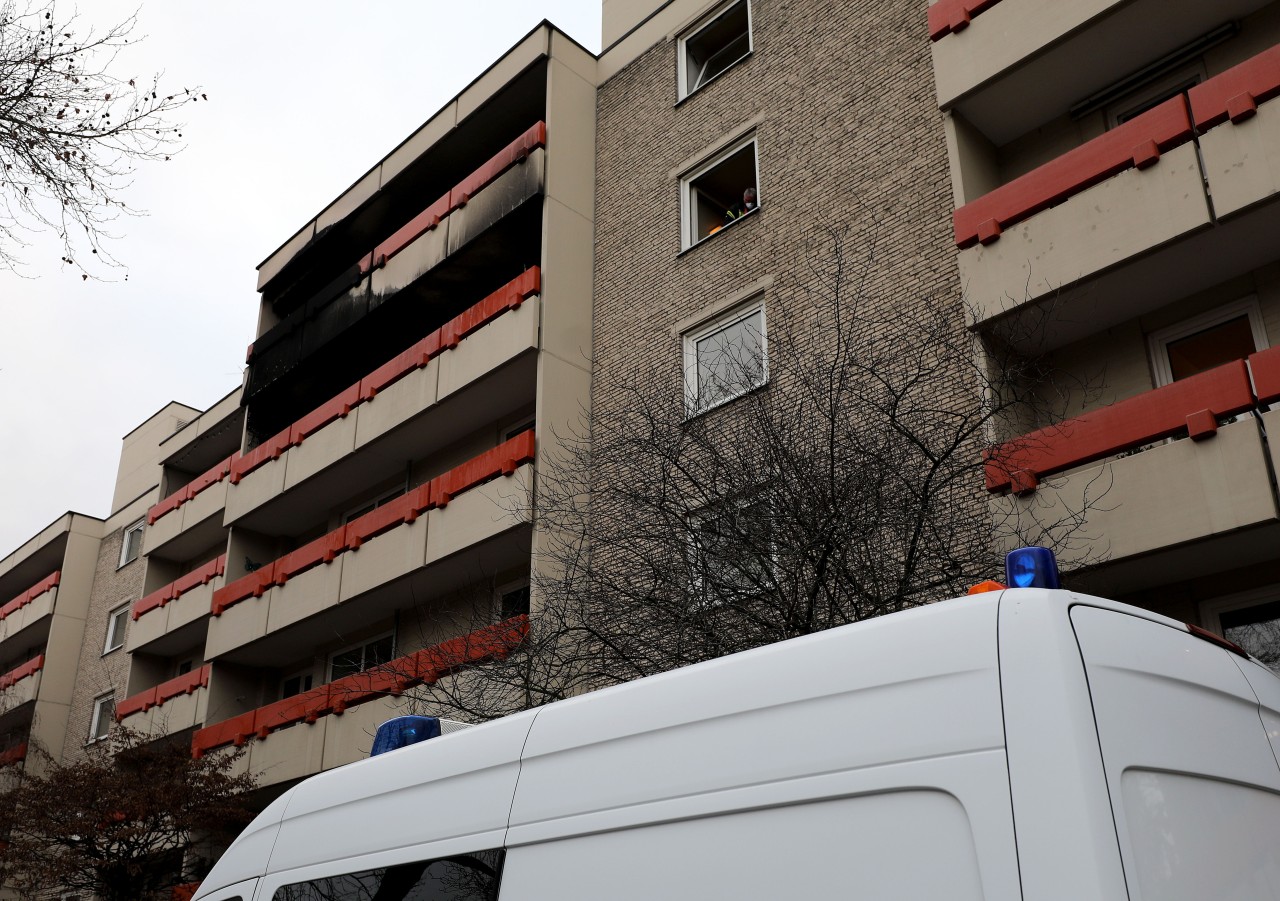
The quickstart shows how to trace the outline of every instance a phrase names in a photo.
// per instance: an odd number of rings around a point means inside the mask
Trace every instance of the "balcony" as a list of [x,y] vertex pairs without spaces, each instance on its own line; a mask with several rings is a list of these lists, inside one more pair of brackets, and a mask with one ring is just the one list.
[[986,488],[993,494],[992,511],[1000,522],[1016,522],[1025,537],[1064,535],[1064,525],[1083,509],[1083,529],[1058,554],[1066,567],[1103,558],[1112,563],[1148,555],[1157,562],[1129,569],[1127,584],[1112,583],[1129,591],[1144,578],[1157,585],[1175,578],[1190,558],[1185,552],[1160,556],[1155,553],[1197,542],[1197,564],[1238,565],[1274,554],[1279,509],[1269,473],[1280,461],[1274,439],[1269,448],[1263,434],[1280,435],[1280,411],[1267,411],[1267,406],[1280,400],[1280,348],[1273,348],[1024,436],[986,453]]
[[170,735],[202,725],[205,721],[208,702],[208,686],[212,667],[207,664],[199,668],[124,699],[116,707],[115,714],[117,722],[128,720],[128,726],[149,735]]
[[56,603],[61,574],[58,570],[38,582],[0,607],[0,642],[26,630],[37,623],[52,615]]
[[1280,104],[1270,100],[1280,92],[1280,45],[1192,88],[1187,99],[1175,97],[1085,144],[955,210],[954,221],[961,273],[970,301],[974,325],[985,324],[1030,302],[1050,297],[1062,315],[1054,343],[1065,343],[1150,311],[1174,299],[1269,263],[1276,255],[1274,244],[1265,238],[1280,228],[1280,164],[1269,150],[1280,128]]
[[[405,605],[395,592],[384,593],[378,604],[370,596],[400,579],[424,572],[429,573],[431,592],[475,574],[473,568],[485,555],[527,559],[527,550],[500,547],[501,537],[529,521],[532,500],[534,436],[530,430],[467,462],[214,592],[205,657],[219,657],[358,597],[363,598],[359,611],[347,610],[353,626]],[[447,561],[461,550],[484,547],[485,554],[448,572]],[[337,621],[326,619],[326,627],[339,628]]]
[[24,761],[27,755],[28,747],[27,742],[9,748],[0,753],[0,768],[2,768],[14,766]]
[[[417,329],[438,303],[408,303],[457,295],[456,286],[471,282],[496,288],[495,276],[507,281],[529,255],[511,252],[525,241],[537,253],[537,226],[525,221],[506,223],[511,214],[542,192],[545,181],[546,125],[539,121],[385,239],[369,246],[336,278],[304,298],[291,299],[283,319],[260,336],[249,349],[250,368],[245,399],[259,408],[264,391],[283,381],[306,359],[323,379],[333,361],[335,339],[355,328],[373,328],[374,319],[390,344]],[[475,238],[503,223],[496,241],[476,243]],[[457,258],[457,271],[435,273],[446,259]],[[394,296],[404,293],[406,302],[390,303]],[[260,433],[251,416],[250,429]],[[275,395],[286,389],[272,388]]]
[[[237,455],[231,455],[189,483],[151,507],[146,516],[147,528],[144,534],[144,553],[150,555],[162,550],[170,556],[181,557],[210,543],[215,533],[222,530],[222,515],[226,502],[232,464]],[[186,536],[180,546],[174,542],[181,536]]]
[[23,705],[34,702],[39,692],[41,673],[44,667],[45,658],[42,654],[0,675],[0,715],[7,713]]
[[211,610],[213,594],[224,585],[226,556],[222,555],[134,602],[131,612],[132,625],[128,632],[126,650],[131,654],[144,647],[149,653],[164,655],[196,643],[202,627],[194,624],[202,623]]
[[1187,0],[1079,0],[1067,4],[1056,0],[939,0],[929,7],[928,24],[940,108],[954,110],[1000,147],[1052,117],[1066,113],[1081,98],[1092,96],[1130,75],[1139,61],[1157,60],[1191,43],[1224,23],[1242,19],[1268,5],[1269,0],[1215,0],[1214,4]]
[[322,686],[197,730],[192,741],[193,754],[198,757],[222,747],[250,745],[242,765],[250,772],[261,773],[265,783],[274,783],[302,777],[365,757],[377,725],[398,713],[394,699],[415,686],[431,685],[459,669],[504,656],[517,647],[528,632],[527,618],[517,617],[425,649],[364,672],[353,674]]
[[[274,529],[316,520],[328,499],[349,492],[354,480],[379,480],[385,468],[443,446],[481,425],[532,401],[533,359],[529,354],[538,347],[540,270],[535,266],[448,322],[253,450],[231,460],[226,521],[252,527],[266,517]],[[305,483],[306,492],[294,491]]]

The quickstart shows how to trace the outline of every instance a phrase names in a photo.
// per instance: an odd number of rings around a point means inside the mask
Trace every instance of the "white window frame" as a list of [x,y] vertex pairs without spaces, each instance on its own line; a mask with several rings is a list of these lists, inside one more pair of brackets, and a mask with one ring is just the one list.
[[[762,194],[760,183],[759,149],[757,135],[753,132],[737,140],[724,149],[686,173],[680,178],[681,250],[686,250],[709,239],[712,235],[699,239],[696,234],[696,225],[693,213],[696,207],[692,199],[693,183],[706,173],[714,169],[748,145],[752,146],[756,197],[756,213],[762,204]],[[723,225],[721,232],[747,217],[743,216]]]
[[[728,0],[717,6],[697,21],[678,37],[676,50],[677,58],[678,101],[682,101],[686,98],[712,83],[751,55],[754,50],[753,23],[750,0]],[[747,50],[715,75],[691,88],[687,48],[688,42],[695,39],[725,15],[739,5],[746,6],[747,30]]]
[[[103,655],[110,653],[123,647],[125,643],[130,609],[131,605],[127,603],[110,611],[107,620],[107,629],[104,644]],[[118,620],[120,624],[117,631],[116,624]]]
[[[122,539],[118,569],[142,557],[142,550],[145,527],[145,519],[140,519],[126,527],[122,532]],[[133,556],[128,556],[130,545],[130,535],[136,532],[138,536],[136,551]]]
[[[771,524],[774,518],[773,500],[766,488],[723,500],[687,513],[686,520],[689,531],[687,536],[693,594],[697,597],[696,609],[709,609],[719,605],[719,601],[713,601],[706,597],[707,590],[698,538],[700,526],[709,520],[721,517],[724,507],[731,506],[738,512],[756,504],[763,504],[767,509]],[[771,536],[769,542],[769,565],[775,574],[779,563],[771,525]]]
[[359,648],[362,652],[362,668],[359,672],[366,672],[371,667],[364,665],[365,657],[363,652],[368,646],[388,638],[392,641],[391,659],[395,659],[397,642],[394,630],[389,630],[383,633],[378,634],[338,649],[329,654],[325,666],[326,682],[333,682],[335,678],[332,669],[335,658]]
[[[682,334],[683,354],[683,385],[687,418],[691,418],[726,404],[767,384],[769,379],[769,362],[767,317],[763,292],[694,326]],[[760,314],[761,373],[758,383],[744,386],[737,393],[720,398],[709,404],[701,403],[699,395],[697,346],[699,342],[756,314]]]
[[[88,740],[90,744],[104,740],[109,736],[114,721],[115,707],[115,689],[96,696],[93,700],[92,712]],[[103,715],[104,706],[109,703],[111,712],[106,716],[104,724]],[[98,735],[100,728],[103,733]],[[101,727],[105,725],[105,730]]]
[[357,518],[371,512],[384,504],[401,496],[408,492],[404,484],[390,489],[347,510],[341,517],[341,521],[344,525]]
[[503,616],[503,599],[506,595],[522,589],[531,589],[531,583],[529,579],[523,578],[495,585],[493,597],[493,608],[495,621],[501,620]]
[[[278,697],[282,700],[286,697],[293,697],[297,694],[302,694],[310,690],[315,687],[315,674],[313,666],[302,669],[286,673],[279,681],[277,693]],[[311,684],[299,690],[295,695],[284,696],[285,683],[295,678],[299,680],[300,686],[305,679],[311,678]],[[333,656],[344,652],[340,651],[331,656]]]
[[1157,388],[1173,383],[1172,373],[1166,346],[1176,341],[1243,315],[1247,315],[1257,352],[1269,347],[1259,302],[1256,295],[1250,295],[1154,332],[1148,336],[1148,352]]

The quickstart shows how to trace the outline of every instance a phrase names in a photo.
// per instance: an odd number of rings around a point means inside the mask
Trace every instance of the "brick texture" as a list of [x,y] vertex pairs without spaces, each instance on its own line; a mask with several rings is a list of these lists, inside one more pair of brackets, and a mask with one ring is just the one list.
[[68,733],[64,748],[64,761],[70,761],[82,756],[88,738],[91,724],[94,700],[108,690],[114,690],[117,703],[125,696],[129,671],[129,661],[123,647],[104,655],[109,614],[112,610],[141,597],[145,565],[142,556],[118,569],[123,533],[122,529],[105,536],[101,543],[78,665],[78,671],[72,703],[68,718]]
[[[676,106],[676,41],[662,40],[602,86],[598,100],[595,355],[607,386],[609,372],[670,370],[674,390],[679,390],[680,342],[673,325],[767,273],[779,280],[801,279],[830,228],[847,229],[847,246],[874,250],[864,294],[876,303],[903,309],[912,304],[958,304],[960,292],[949,230],[952,205],[942,123],[937,109],[922,4],[878,0],[833,4],[804,0],[752,0],[753,54]],[[679,179],[671,171],[757,117],[760,212],[681,254]],[[606,409],[610,398],[596,396],[596,409]]]

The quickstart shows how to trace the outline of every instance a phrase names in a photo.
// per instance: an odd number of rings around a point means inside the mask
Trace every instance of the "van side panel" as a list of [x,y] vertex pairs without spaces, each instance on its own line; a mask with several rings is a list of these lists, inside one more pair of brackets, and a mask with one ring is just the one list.
[[1252,901],[1280,898],[1280,857],[1275,844],[1280,831],[1280,771],[1261,721],[1256,695],[1229,652],[1188,633],[1121,612],[1077,605],[1070,613],[1085,664],[1122,853],[1134,901],[1190,901],[1207,898]]
[[296,787],[270,859],[269,874],[304,869],[306,879],[387,865],[411,853],[410,859],[428,859],[501,846],[519,770],[519,755],[535,714],[528,711],[316,775]]
[[[947,810],[958,810],[976,852],[981,881],[992,901],[1019,897],[1000,709],[996,638],[997,597],[993,595],[865,622],[588,695],[545,708],[530,733],[507,840],[514,861],[518,846],[680,820],[715,817],[744,810],[863,795],[858,809],[913,802],[903,790],[922,790],[924,799],[948,798]],[[818,810],[812,803],[794,810]]]
[[950,901],[979,901],[999,895],[984,895],[975,845],[965,808],[952,796],[939,792],[914,790],[736,813],[579,837],[511,849],[505,867],[499,901],[677,901],[854,898],[864,901],[897,901],[901,899],[946,899]]
[[1124,877],[1084,670],[1061,592],[1013,588],[1002,593],[1000,611],[1000,660],[1008,761],[1024,901],[1128,901]]

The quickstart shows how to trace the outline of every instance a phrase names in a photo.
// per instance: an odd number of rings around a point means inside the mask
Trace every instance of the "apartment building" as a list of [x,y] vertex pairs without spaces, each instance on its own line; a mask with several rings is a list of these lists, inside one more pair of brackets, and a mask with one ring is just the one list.
[[124,648],[129,609],[142,592],[145,563],[141,555],[146,511],[158,500],[159,448],[164,438],[200,413],[197,409],[170,402],[124,437],[110,516],[104,519],[68,511],[0,561],[0,673],[0,765],[40,767],[46,759],[73,760],[89,742],[103,738],[114,723],[115,701],[125,693],[130,664]]
[[238,745],[270,795],[298,778],[363,757],[377,723],[403,710],[402,694],[465,662],[481,662],[518,642],[548,536],[535,510],[540,477],[589,411],[619,402],[592,385],[592,372],[663,371],[675,392],[695,393],[701,344],[737,342],[767,370],[767,343],[749,341],[780,313],[778,285],[806,278],[814,244],[833,227],[876,246],[862,294],[884,304],[954,307],[990,346],[1016,339],[1097,390],[1072,396],[1067,419],[1024,424],[973,483],[974,511],[1044,521],[1084,508],[1081,556],[1062,560],[1076,584],[1220,631],[1261,656],[1280,659],[1280,513],[1276,491],[1280,341],[1280,105],[1280,2],[1165,0],[938,0],[933,4],[829,4],[759,0],[603,0],[603,51],[597,57],[544,23],[273,252],[258,269],[259,317],[242,384],[206,411],[171,404],[127,437],[111,515],[105,520],[67,513],[0,563],[0,741],[3,762],[18,763],[32,740],[65,759],[117,722],[191,742],[196,755]]
[[1224,633],[1269,660],[1280,654],[1280,541],[1276,487],[1280,382],[1280,230],[1280,158],[1276,153],[1280,106],[1269,101],[1280,92],[1280,5],[1267,2],[1087,2],[938,0],[927,12],[934,78],[945,125],[955,209],[952,219],[960,279],[972,303],[971,326],[986,336],[1029,334],[1018,323],[1043,322],[1039,335],[1059,366],[1102,390],[1074,398],[1077,416],[1065,422],[1042,422],[987,473],[986,486],[997,506],[1043,521],[1093,495],[1084,523],[1085,547],[1107,557],[1079,581],[1088,587]]

